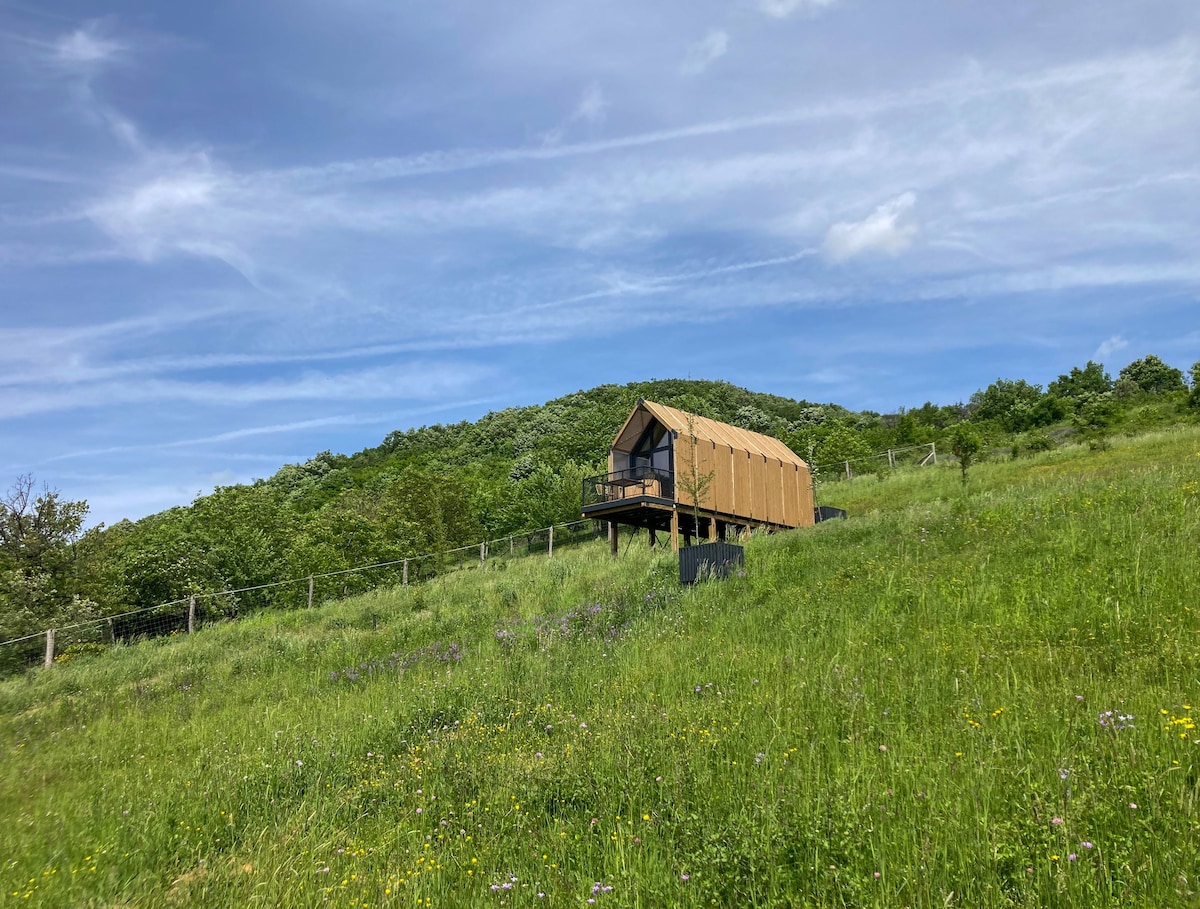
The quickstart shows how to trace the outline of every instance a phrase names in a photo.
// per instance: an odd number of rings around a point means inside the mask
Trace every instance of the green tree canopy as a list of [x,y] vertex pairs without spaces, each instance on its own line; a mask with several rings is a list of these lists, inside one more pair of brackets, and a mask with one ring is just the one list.
[[1090,396],[1111,391],[1114,383],[1111,377],[1104,369],[1102,364],[1089,360],[1083,368],[1073,367],[1069,373],[1061,375],[1049,385],[1047,392],[1050,396],[1069,400],[1077,404],[1085,400]]
[[91,616],[95,605],[80,597],[75,550],[88,510],[87,501],[66,501],[55,491],[43,488],[39,491],[32,476],[23,474],[0,500],[0,641]]
[[1043,397],[1041,386],[1028,384],[1024,379],[1014,381],[999,379],[985,389],[972,395],[970,401],[973,419],[984,421],[993,421],[1009,431],[1019,431],[1033,425],[1033,411]]
[[1130,380],[1142,393],[1153,394],[1161,394],[1185,390],[1182,371],[1170,366],[1155,355],[1151,354],[1129,364],[1119,372],[1119,378]]

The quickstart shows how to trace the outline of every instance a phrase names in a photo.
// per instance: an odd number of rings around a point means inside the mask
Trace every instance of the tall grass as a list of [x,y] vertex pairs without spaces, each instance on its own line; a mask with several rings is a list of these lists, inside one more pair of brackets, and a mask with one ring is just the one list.
[[1196,713],[1199,706],[1200,437],[1193,429],[1123,442],[1099,453],[1077,448],[973,468],[966,490],[949,468],[827,486],[821,499],[851,508],[852,520],[750,541],[746,576],[680,591],[673,561],[634,542],[612,563],[604,543],[301,611],[254,618],[184,638],[146,642],[0,683],[0,883],[8,903],[45,906],[588,906],[1108,906],[1185,905],[1199,900]]

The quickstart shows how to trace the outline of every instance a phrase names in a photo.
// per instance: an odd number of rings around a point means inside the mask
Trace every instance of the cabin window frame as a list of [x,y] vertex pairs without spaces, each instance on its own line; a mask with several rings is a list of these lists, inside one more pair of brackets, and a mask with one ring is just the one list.
[[[633,470],[640,467],[648,467],[656,473],[663,472],[673,477],[674,433],[654,418],[640,435],[629,453],[629,468]],[[661,436],[655,445],[656,431],[661,431]]]

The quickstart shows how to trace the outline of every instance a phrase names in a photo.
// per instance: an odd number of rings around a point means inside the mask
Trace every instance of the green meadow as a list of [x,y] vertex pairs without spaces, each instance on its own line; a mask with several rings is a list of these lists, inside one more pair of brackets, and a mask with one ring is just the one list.
[[964,487],[954,466],[821,485],[818,501],[848,508],[852,519],[748,541],[745,575],[681,590],[672,557],[624,536],[615,562],[602,541],[469,571],[297,611],[263,613],[187,635],[115,647],[0,682],[0,905],[67,907],[749,906],[878,907],[1188,906],[1200,904],[1200,746],[1200,431],[1190,427],[1116,442],[1098,451],[1078,446],[974,466]]

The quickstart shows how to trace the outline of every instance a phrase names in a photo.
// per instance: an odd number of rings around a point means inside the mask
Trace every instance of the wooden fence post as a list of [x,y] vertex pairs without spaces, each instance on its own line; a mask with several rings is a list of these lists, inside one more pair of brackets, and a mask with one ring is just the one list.
[[894,454],[893,450],[889,449],[887,453],[888,453],[889,466],[891,469],[895,469],[895,461]]
[[936,443],[931,442],[931,448],[932,462],[934,466],[937,466],[937,462]]
[[552,524],[549,528],[548,541],[548,557],[553,558],[554,538],[554,528]]
[[486,542],[481,542],[480,547],[480,563],[481,567],[486,563],[487,555],[487,546]]
[[311,574],[308,579],[307,608],[311,609],[313,607],[314,591],[314,578]]
[[510,535],[509,542],[510,544],[509,553],[511,557],[514,553],[514,539],[512,535]]
[[408,568],[408,564],[409,560],[407,558],[403,560],[403,570],[402,574],[403,582],[402,580],[403,586],[407,587],[409,585]]
[[53,666],[54,659],[55,639],[55,630],[52,628],[46,630],[46,646],[44,662],[44,667],[49,668]]
[[187,629],[188,634],[192,634],[194,631],[196,599],[194,593],[189,600],[188,612]]
[[850,465],[850,461],[846,460],[845,463],[845,471],[847,480],[852,478],[851,468]]

